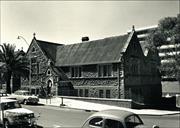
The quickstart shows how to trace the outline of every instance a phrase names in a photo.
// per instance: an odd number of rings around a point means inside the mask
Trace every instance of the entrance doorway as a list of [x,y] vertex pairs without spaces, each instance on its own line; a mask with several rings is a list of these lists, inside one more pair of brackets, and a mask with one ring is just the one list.
[[48,80],[47,85],[47,95],[51,94],[52,82],[51,80]]

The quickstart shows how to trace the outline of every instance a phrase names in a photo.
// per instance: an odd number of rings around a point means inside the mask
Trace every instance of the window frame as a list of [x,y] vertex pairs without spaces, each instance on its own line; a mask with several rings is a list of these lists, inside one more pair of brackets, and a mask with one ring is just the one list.
[[104,98],[104,90],[103,89],[99,89],[99,98]]
[[[104,122],[104,121],[103,117],[97,116],[99,117],[95,117],[91,118],[88,122],[88,126],[90,127],[97,128],[103,128]],[[100,126],[96,125],[90,124],[91,121],[96,119],[102,119],[98,122],[102,121],[102,124],[98,125]],[[97,122],[96,121],[96,123],[97,123]]]
[[113,77],[113,65],[111,64],[101,64],[97,65],[97,67],[98,77],[103,77],[101,78],[105,77],[105,78],[109,77]]
[[[48,69],[46,74],[47,76],[51,76],[52,75],[52,71],[49,69]],[[50,72],[50,73],[49,74],[49,72]]]
[[83,89],[79,89],[79,95],[78,93],[79,97],[83,97]]
[[[115,124],[116,121],[116,126],[119,126],[114,128],[125,128],[123,122],[118,120],[107,118],[104,120],[104,127],[106,127],[107,121],[112,121],[111,124],[113,122]],[[111,125],[111,126],[112,126],[113,125]]]
[[[110,89],[106,89],[106,98],[111,98],[111,90]],[[107,93],[107,92],[109,92]],[[108,94],[108,95],[107,95]]]
[[33,46],[31,51],[32,53],[36,52],[36,48],[34,47]]
[[[133,125],[134,127],[139,125],[143,124],[143,122],[139,116],[135,114],[133,114],[128,116],[127,116],[124,121],[125,121],[126,127],[129,125]],[[134,119],[138,119],[138,123],[137,120]],[[133,122],[132,119],[132,117],[133,118]],[[129,119],[130,119],[132,120],[128,120]]]
[[71,78],[81,78],[83,75],[82,76],[83,72],[82,66],[72,66],[74,67],[70,67]]
[[84,95],[85,97],[89,97],[89,89],[85,89],[84,91]]

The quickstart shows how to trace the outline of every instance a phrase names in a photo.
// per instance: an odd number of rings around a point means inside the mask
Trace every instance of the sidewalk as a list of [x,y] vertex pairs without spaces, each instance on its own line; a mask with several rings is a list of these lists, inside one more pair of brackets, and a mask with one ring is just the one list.
[[[63,98],[63,104],[66,105],[62,107],[67,108],[78,109],[94,111],[99,111],[109,109],[118,109],[123,110],[130,111],[137,114],[142,115],[155,115],[153,116],[157,115],[158,116],[163,115],[180,114],[180,112],[178,111],[169,111],[163,110],[147,109],[143,109],[137,110],[139,109],[133,109],[121,107],[113,106],[102,104],[88,102],[77,100],[75,100]],[[47,105],[56,106],[60,107],[61,102],[62,104],[61,98],[55,97],[51,99],[40,99],[39,103],[42,104]]]

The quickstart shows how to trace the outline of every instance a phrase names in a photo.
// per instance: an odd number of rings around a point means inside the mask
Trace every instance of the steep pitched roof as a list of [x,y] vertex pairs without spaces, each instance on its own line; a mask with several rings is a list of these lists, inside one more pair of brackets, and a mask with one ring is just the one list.
[[37,43],[46,56],[54,61],[56,60],[56,55],[57,47],[62,45],[63,44],[59,44],[45,41],[40,40],[36,40]]
[[59,46],[57,50],[56,57],[56,61],[55,65],[57,66],[61,66],[80,65],[93,64],[104,63],[108,63],[119,62],[122,55],[121,56],[121,52],[125,49],[123,49],[126,43],[127,45],[128,41],[129,34],[128,34],[125,35],[117,36],[92,41],[84,42],[76,44]]

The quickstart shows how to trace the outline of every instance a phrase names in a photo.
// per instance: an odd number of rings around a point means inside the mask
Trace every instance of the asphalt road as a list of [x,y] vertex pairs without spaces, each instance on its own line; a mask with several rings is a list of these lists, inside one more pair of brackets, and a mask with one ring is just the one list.
[[58,107],[48,106],[42,106],[34,105],[36,106],[30,105],[23,105],[23,107],[24,107],[33,111],[34,111],[36,115],[39,115],[40,113],[40,116],[37,122],[37,123],[39,126],[43,126],[43,128],[57,128],[61,126],[62,127],[81,127],[85,120],[89,116],[94,112],[86,112],[82,110],[78,110],[62,108]]
[[[36,105],[37,106],[29,105],[23,105],[23,107],[24,107],[31,110],[35,112],[36,115],[40,114],[39,120],[37,121],[38,125],[43,127],[44,128],[57,128],[61,126],[62,127],[71,127],[76,128],[81,127],[86,118],[95,112],[87,112],[83,110],[78,110],[63,108],[50,106]],[[158,125],[161,128],[180,128],[180,115],[166,115],[164,116],[141,116],[141,117],[143,121],[146,125],[150,126],[154,124]]]

